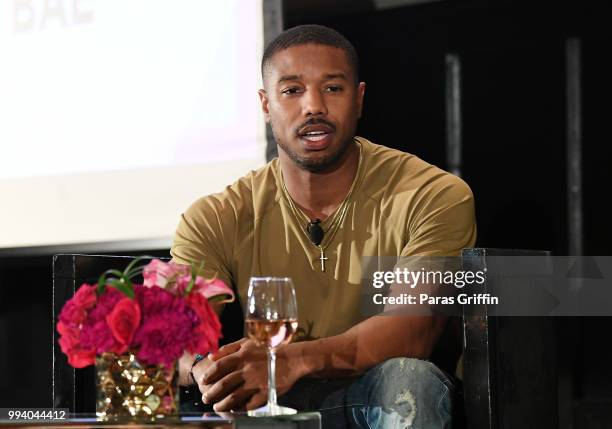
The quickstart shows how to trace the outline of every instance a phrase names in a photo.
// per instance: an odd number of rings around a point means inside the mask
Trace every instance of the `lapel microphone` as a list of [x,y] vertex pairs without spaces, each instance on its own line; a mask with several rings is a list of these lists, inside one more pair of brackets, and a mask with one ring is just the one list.
[[321,226],[320,227],[321,220],[317,218],[309,222],[307,226],[307,233],[310,240],[315,246],[319,246],[324,238],[324,232]]

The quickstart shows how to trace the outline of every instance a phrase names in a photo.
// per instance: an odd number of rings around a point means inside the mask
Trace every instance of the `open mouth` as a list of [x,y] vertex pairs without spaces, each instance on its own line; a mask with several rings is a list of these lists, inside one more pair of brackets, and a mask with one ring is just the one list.
[[298,132],[300,139],[307,150],[321,150],[326,148],[331,142],[334,129],[328,125],[324,124],[317,124],[313,125],[310,125],[303,128]]
[[329,133],[322,131],[314,131],[302,135],[302,138],[310,141],[315,142],[320,141],[326,138],[329,134]]

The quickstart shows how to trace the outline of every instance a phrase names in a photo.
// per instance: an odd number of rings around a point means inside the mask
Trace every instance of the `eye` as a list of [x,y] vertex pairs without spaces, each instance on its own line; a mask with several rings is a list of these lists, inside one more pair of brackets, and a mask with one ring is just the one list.
[[327,93],[328,92],[341,92],[343,89],[343,87],[339,85],[331,85],[326,88]]
[[283,94],[290,95],[300,92],[300,88],[298,87],[290,87],[288,88],[284,89],[280,92]]

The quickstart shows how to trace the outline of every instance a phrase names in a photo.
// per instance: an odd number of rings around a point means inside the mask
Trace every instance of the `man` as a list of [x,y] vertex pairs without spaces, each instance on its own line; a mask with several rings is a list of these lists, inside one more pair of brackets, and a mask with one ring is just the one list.
[[[360,313],[362,258],[366,256],[458,255],[462,248],[474,245],[475,227],[472,193],[463,181],[413,156],[380,146],[354,135],[362,109],[366,83],[359,82],[357,54],[351,44],[333,29],[310,24],[285,31],[267,47],[262,60],[263,89],[258,92],[266,121],[270,122],[280,157],[237,181],[221,193],[199,199],[183,214],[171,252],[176,262],[204,261],[208,276],[215,276],[234,286],[243,301],[250,276],[287,276],[293,279],[297,293],[300,330],[298,340],[277,350],[276,374],[279,402],[301,409],[316,409],[322,412],[324,427],[449,427],[454,385],[443,372],[427,360],[446,325],[446,318],[398,315],[363,318]],[[203,401],[220,411],[258,408],[267,401],[265,352],[245,339],[228,345],[193,366],[193,376],[203,395]],[[193,361],[188,357],[181,363],[184,382]]]

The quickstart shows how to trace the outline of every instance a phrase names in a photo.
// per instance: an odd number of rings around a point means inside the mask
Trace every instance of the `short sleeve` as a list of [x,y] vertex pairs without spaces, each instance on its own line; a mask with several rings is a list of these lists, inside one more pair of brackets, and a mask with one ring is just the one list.
[[476,226],[473,194],[468,185],[462,179],[447,173],[440,180],[424,189],[420,193],[414,204],[408,227],[408,241],[402,251],[401,256],[459,256],[463,248],[473,247],[476,239]]
[[174,262],[180,264],[203,263],[203,269],[201,273],[204,277],[211,278],[215,277],[225,282],[228,286],[232,287],[233,281],[230,266],[233,236],[235,230],[236,218],[232,208],[227,206],[213,196],[208,196],[197,201],[182,215],[174,237],[171,253]]

